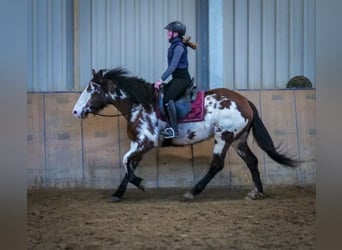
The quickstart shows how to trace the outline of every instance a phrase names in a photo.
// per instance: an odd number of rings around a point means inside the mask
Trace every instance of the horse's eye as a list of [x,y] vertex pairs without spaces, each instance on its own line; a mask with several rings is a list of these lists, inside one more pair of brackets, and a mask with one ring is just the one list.
[[88,93],[92,91],[91,85],[89,84],[87,88],[87,91]]

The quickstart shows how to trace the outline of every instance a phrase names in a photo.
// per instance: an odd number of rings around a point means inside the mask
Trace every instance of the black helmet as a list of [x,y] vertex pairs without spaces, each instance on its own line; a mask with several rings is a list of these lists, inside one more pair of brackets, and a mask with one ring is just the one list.
[[173,21],[175,22],[170,22],[166,27],[165,25],[165,29],[175,32],[178,32],[180,36],[184,36],[186,32],[186,26],[180,22],[178,21]]

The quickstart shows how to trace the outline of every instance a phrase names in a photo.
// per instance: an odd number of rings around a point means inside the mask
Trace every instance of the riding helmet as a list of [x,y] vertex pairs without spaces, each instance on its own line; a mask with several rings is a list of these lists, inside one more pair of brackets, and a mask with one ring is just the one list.
[[166,30],[169,30],[174,32],[178,32],[180,36],[184,36],[186,32],[186,26],[180,22],[178,21],[175,21],[171,22],[166,26],[165,27]]

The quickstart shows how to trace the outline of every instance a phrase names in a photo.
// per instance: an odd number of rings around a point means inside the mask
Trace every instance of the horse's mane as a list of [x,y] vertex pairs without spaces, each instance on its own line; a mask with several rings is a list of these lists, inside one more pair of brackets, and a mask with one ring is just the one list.
[[121,89],[130,96],[133,102],[141,104],[146,107],[153,103],[153,91],[154,89],[152,84],[145,81],[144,79],[133,76],[129,76],[129,71],[126,69],[120,67],[116,68],[110,70],[105,73],[104,78],[112,80],[114,84],[118,86],[119,89]]

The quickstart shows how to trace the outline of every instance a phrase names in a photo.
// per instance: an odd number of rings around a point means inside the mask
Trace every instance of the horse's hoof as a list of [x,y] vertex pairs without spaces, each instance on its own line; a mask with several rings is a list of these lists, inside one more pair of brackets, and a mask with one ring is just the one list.
[[116,196],[112,196],[111,198],[111,202],[116,203],[122,200],[120,198]]
[[145,192],[145,182],[146,181],[142,180],[141,181],[138,188],[144,192]]
[[264,194],[255,189],[253,190],[246,195],[245,198],[247,200],[255,200],[262,199],[264,198]]
[[189,192],[188,192],[183,195],[183,196],[186,201],[191,201],[195,199],[195,196]]

